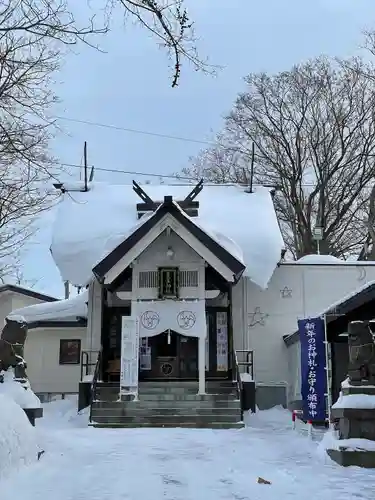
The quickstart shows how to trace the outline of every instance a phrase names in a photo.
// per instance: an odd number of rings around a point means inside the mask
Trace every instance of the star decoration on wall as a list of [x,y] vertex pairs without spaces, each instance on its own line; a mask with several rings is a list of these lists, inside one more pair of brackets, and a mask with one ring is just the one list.
[[266,318],[269,316],[267,313],[262,313],[260,307],[256,307],[253,313],[248,313],[249,322],[248,326],[250,327],[254,327],[255,325],[259,325],[264,326]]
[[292,298],[292,289],[291,289],[286,286],[284,288],[280,290],[281,296],[281,298]]
[[357,280],[360,281],[364,281],[366,278],[366,270],[364,266],[361,266],[357,268],[358,273],[358,277]]

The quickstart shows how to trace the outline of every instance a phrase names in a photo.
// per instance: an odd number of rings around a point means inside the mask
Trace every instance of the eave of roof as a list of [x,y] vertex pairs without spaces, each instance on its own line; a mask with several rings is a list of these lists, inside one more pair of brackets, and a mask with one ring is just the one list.
[[43,301],[47,302],[51,302],[58,301],[59,299],[55,297],[34,291],[34,290],[29,289],[16,285],[9,284],[5,284],[0,286],[0,293],[8,291],[16,293],[34,298]]
[[218,243],[187,217],[176,206],[171,196],[165,196],[164,201],[151,217],[147,220],[93,268],[93,272],[97,279],[102,280],[107,272],[143,238],[165,215],[170,214],[194,236],[198,239],[222,262],[232,271],[236,281],[240,278],[245,269],[245,265]]
[[[326,309],[316,316],[321,316],[326,315],[327,324],[333,322],[338,316],[342,316],[375,299],[375,282],[369,282],[351,296],[344,298],[339,302]],[[289,335],[284,335],[283,339],[286,345],[289,346],[293,344],[299,340],[299,333],[297,329],[296,331]]]
[[40,328],[59,328],[64,329],[68,328],[87,327],[87,320],[84,318],[77,318],[77,321],[57,321],[59,320],[53,321],[41,321],[33,322],[28,324],[28,330]]

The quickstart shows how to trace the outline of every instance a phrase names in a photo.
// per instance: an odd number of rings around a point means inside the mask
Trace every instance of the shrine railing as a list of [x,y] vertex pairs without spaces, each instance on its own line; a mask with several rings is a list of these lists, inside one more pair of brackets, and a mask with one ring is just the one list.
[[97,385],[100,375],[101,371],[102,351],[99,351],[98,354],[94,372],[91,385],[91,395],[90,410],[89,421],[91,424],[92,420],[92,405],[93,403],[96,399],[96,393]]
[[[235,356],[236,364],[240,373],[246,373],[250,376],[253,381],[254,379],[254,354],[253,350],[235,350]],[[241,367],[245,367],[245,371],[241,371]]]
[[[249,405],[247,400],[248,398],[244,391],[243,382],[249,382],[254,381],[254,373],[253,354],[253,350],[234,350],[234,356],[235,380],[237,387],[238,398],[241,400],[241,416],[243,419],[244,410],[254,407],[255,409],[255,399],[253,401],[253,405]],[[246,369],[244,371],[240,368],[244,367]],[[253,397],[255,398],[255,392]],[[246,376],[242,376],[245,374]]]
[[[241,374],[244,373],[248,374],[248,379],[254,380],[254,351],[247,349],[238,349],[234,351],[235,376],[235,380],[237,384],[238,397],[241,397],[242,391],[242,381]],[[241,367],[245,367],[245,370],[241,370]]]
[[81,380],[82,382],[84,376],[88,376],[91,372],[90,368],[95,367],[97,363],[97,358],[100,351],[96,350],[83,350],[81,353]]

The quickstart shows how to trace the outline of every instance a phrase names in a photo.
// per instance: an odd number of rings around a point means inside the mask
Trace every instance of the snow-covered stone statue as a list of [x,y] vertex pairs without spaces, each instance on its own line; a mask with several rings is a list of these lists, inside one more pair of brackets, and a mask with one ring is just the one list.
[[354,321],[348,324],[348,341],[349,355],[348,378],[342,382],[339,400],[332,407],[332,416],[336,423],[337,439],[332,442],[331,448],[326,450],[331,459],[344,466],[357,466],[369,468],[375,468],[375,345],[368,321]]
[[349,324],[348,329],[349,364],[348,369],[348,374],[349,380],[352,385],[375,385],[375,345],[372,333],[369,326],[368,322],[358,321],[354,321]]
[[4,394],[10,397],[23,408],[33,426],[36,419],[42,416],[42,410],[39,398],[33,392],[28,381],[26,371],[27,366],[23,356],[24,354],[24,347],[28,330],[26,321],[22,317],[18,318],[7,319],[0,337],[0,394]]
[[24,347],[28,330],[27,325],[23,318],[15,320],[6,319],[6,324],[2,331],[0,339],[0,371],[7,372],[11,366],[14,370],[15,377],[20,380],[27,380],[26,371],[26,365],[23,356]]

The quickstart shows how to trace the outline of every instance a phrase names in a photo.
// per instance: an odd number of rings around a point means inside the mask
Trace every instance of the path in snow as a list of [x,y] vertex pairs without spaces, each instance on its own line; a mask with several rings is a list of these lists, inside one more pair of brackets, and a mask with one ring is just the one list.
[[[14,496],[28,500],[52,499],[57,500],[232,500],[275,500],[313,498],[317,500],[327,500],[335,497],[341,500],[374,499],[375,472],[356,468],[344,469],[318,454],[318,443],[311,441],[290,429],[290,416],[282,410],[275,409],[250,417],[252,427],[240,430],[137,429],[133,430],[105,430],[85,428],[81,417],[69,421],[48,415],[39,430],[45,444],[46,452],[39,463],[23,469],[0,483],[1,500],[14,500]],[[255,483],[259,475],[273,482],[270,486]]]

